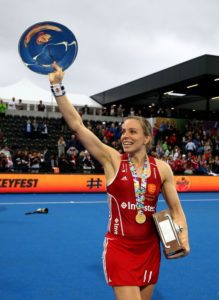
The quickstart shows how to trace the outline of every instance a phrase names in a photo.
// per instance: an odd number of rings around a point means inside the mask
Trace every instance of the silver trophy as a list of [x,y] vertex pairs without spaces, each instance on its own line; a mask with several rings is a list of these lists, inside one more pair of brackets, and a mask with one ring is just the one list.
[[183,252],[183,249],[179,239],[178,233],[182,231],[182,227],[179,226],[174,223],[170,214],[169,210],[164,210],[153,214],[153,218],[160,238],[163,246],[164,250],[166,256],[169,257],[180,252]]

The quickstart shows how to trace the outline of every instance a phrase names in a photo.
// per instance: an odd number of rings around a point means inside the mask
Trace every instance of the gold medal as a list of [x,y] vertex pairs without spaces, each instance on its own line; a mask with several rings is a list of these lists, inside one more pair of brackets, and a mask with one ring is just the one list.
[[140,212],[142,213],[137,213],[136,217],[135,218],[135,219],[138,224],[142,224],[146,221],[146,217],[144,213]]

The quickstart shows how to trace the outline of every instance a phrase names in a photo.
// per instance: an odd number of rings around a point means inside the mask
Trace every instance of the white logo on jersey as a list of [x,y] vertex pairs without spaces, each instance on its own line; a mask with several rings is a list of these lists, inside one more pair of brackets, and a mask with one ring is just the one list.
[[123,180],[127,181],[128,180],[127,176],[124,176],[120,179]]
[[127,206],[127,205],[124,201],[122,204],[121,202],[121,206],[124,210]]
[[117,217],[114,221],[114,234],[117,235],[118,234],[119,224],[119,220]]
[[127,165],[124,163],[122,163],[122,173],[126,173],[127,171]]
[[[136,204],[128,202],[126,203],[127,202],[122,202],[121,205],[122,208],[125,209],[127,208],[129,210],[136,210]],[[155,212],[155,206],[145,205],[144,207],[144,211]]]

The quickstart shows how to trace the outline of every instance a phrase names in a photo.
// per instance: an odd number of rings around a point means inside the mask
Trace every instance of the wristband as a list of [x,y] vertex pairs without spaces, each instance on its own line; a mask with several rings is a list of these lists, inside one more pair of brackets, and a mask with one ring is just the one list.
[[53,84],[49,87],[51,87],[52,94],[56,97],[64,96],[66,92],[65,93],[65,89],[64,85],[61,84],[63,83],[56,83],[58,84]]

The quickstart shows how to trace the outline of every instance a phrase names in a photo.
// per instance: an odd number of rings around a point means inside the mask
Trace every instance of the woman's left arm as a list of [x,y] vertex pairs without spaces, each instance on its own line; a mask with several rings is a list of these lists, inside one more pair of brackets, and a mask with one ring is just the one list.
[[[180,229],[179,234],[179,239],[183,249],[183,256],[185,256],[189,254],[190,250],[188,232],[188,228],[186,218],[175,186],[174,177],[172,171],[170,167],[167,163],[163,162],[160,161],[159,166],[161,176],[162,180],[162,192],[170,211],[170,213],[175,224],[179,226]],[[178,258],[182,256],[182,252],[174,255],[168,258]]]

